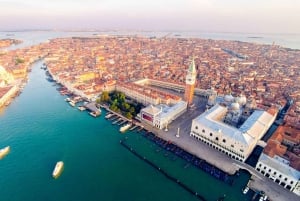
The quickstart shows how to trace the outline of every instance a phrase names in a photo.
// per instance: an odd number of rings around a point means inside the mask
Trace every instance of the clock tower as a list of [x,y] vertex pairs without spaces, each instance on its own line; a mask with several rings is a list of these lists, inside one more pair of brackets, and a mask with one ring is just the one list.
[[192,61],[189,67],[186,77],[186,82],[184,98],[188,105],[192,105],[193,101],[194,92],[194,88],[196,80],[196,75],[197,75],[195,66],[195,62],[193,58]]

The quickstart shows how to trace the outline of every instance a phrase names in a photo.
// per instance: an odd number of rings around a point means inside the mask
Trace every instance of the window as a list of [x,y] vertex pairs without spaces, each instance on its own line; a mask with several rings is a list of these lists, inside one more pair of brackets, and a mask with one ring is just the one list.
[[287,177],[283,180],[286,181],[287,181]]
[[265,171],[266,167],[265,165],[263,169],[264,169]]
[[198,126],[196,126],[195,128],[197,131],[198,127]]
[[259,167],[261,167],[261,164],[259,164]]
[[279,177],[280,178],[283,176],[280,174]]
[[240,149],[240,152],[244,152],[244,150],[242,149]]
[[293,181],[290,181],[290,184],[293,184]]
[[223,139],[223,143],[226,143],[226,141],[227,140]]
[[268,172],[271,172],[271,169],[269,169]]
[[217,141],[220,139],[217,137],[214,139]]
[[212,133],[210,133],[210,136],[212,136]]
[[231,145],[232,148],[234,148],[234,145]]
[[203,128],[202,132],[205,133],[205,130]]

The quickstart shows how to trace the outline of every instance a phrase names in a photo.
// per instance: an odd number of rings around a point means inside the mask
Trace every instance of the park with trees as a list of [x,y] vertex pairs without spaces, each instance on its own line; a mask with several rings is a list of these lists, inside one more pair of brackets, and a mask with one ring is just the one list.
[[103,91],[105,92],[102,92],[101,97],[96,101],[99,103],[105,104],[109,106],[109,108],[113,111],[121,114],[125,116],[126,118],[131,119],[137,115],[140,111],[142,107],[142,104],[136,102],[128,99],[127,100],[125,94],[121,92],[115,91],[111,93],[106,92],[108,91]]

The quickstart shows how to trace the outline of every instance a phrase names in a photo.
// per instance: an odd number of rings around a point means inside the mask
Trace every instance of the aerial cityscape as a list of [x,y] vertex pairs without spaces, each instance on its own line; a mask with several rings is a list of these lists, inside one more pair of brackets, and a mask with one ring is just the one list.
[[[296,11],[300,4],[292,0],[288,0],[283,8],[276,0],[270,8],[266,3],[230,1],[227,5],[218,0],[174,2],[174,8],[167,8],[165,2],[158,9],[159,1],[143,4],[133,0],[126,3],[114,0],[110,3],[103,1],[72,2],[68,0],[38,3],[16,1],[0,3],[5,9],[2,13],[8,20],[0,20],[0,167],[2,188],[0,192],[4,200],[176,200],[284,201],[298,200],[300,195],[300,33],[295,23],[300,16],[291,12],[277,21],[286,32],[274,26],[275,15],[280,8],[282,13]],[[211,20],[211,26],[201,19],[197,21],[201,16]],[[168,14],[178,14],[171,18],[165,17],[163,10]],[[252,17],[247,27],[241,22]],[[230,23],[229,27],[218,26],[223,23]],[[266,17],[264,22],[259,21],[259,17]],[[258,12],[256,17],[252,12],[255,8]],[[43,14],[46,4],[49,9]],[[20,16],[14,16],[15,12],[20,12]],[[230,5],[231,14],[226,12]],[[39,15],[41,19],[31,20]],[[108,22],[102,19],[106,14]],[[28,9],[21,10],[22,5]],[[289,17],[296,18],[290,22]]]

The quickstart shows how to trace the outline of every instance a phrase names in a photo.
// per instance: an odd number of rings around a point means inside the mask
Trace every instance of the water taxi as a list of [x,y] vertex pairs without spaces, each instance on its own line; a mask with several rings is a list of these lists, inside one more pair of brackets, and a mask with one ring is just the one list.
[[120,128],[120,132],[124,132],[130,128],[131,127],[131,123],[129,123],[125,125]]
[[57,162],[52,174],[52,175],[55,179],[59,177],[63,169],[64,163],[62,161],[58,161],[60,162]]
[[10,150],[10,146],[7,146],[7,147],[0,149],[0,159],[4,158],[9,152]]
[[113,116],[113,114],[109,113],[111,114],[108,114],[104,117],[107,119]]
[[247,185],[243,191],[243,194],[245,194],[249,191],[249,187]]

